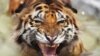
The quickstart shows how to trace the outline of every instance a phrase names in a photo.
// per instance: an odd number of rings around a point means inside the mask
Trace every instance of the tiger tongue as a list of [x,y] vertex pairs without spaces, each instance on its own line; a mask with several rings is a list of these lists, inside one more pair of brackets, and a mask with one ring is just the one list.
[[47,45],[43,44],[39,44],[39,46],[42,52],[43,56],[56,56],[56,50],[58,46],[53,46],[51,47]]
[[56,48],[50,47],[46,47],[44,52],[44,56],[56,56]]

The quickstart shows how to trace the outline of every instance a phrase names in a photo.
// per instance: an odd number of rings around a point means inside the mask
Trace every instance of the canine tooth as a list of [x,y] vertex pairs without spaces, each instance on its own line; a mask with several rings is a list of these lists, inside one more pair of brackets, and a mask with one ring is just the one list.
[[56,45],[59,46],[59,44]]
[[46,47],[50,47],[50,45],[46,44]]
[[52,45],[51,47],[56,47],[56,45]]

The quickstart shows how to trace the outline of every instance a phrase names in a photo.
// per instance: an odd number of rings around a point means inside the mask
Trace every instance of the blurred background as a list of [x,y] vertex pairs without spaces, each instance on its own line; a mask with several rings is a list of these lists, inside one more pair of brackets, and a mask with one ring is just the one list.
[[[76,18],[77,22],[78,26],[79,26],[80,30],[79,36],[83,42],[83,43],[85,47],[85,49],[86,49],[91,52],[93,52],[93,54],[89,56],[100,56],[100,0],[72,0],[71,2],[73,7],[77,9],[78,11],[77,16],[77,20]],[[9,1],[7,0],[0,0],[0,56],[20,56],[18,55],[18,51],[19,51],[17,46],[10,42],[12,41],[8,39],[12,38],[11,37],[13,30],[13,20],[15,19],[13,19],[7,15],[8,5]]]

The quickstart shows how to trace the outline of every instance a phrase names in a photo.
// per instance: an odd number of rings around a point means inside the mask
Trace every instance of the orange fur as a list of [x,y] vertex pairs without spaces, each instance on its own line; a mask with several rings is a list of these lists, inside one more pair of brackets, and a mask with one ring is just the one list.
[[[67,15],[68,15],[69,18],[70,19],[65,21],[70,21],[72,25],[73,23],[77,29],[78,31],[78,28],[76,24],[76,20],[74,19],[76,19],[74,14],[71,9],[70,11],[70,8],[65,7],[67,8],[65,8],[62,4],[58,5],[62,7],[60,8],[61,7],[56,7],[58,6],[53,3],[48,6],[51,8],[47,13],[46,13],[44,18],[45,18],[43,23],[38,27],[40,32],[44,32],[48,34],[47,35],[54,37],[59,31],[59,28],[62,28],[62,26],[60,26],[57,24],[57,20],[55,14],[55,13],[50,12],[52,11],[56,12],[57,9],[59,9],[64,13]],[[83,52],[84,48],[82,43],[80,39],[79,39],[75,41],[74,40],[71,44],[70,42],[70,45],[65,47],[60,51],[59,56],[81,56],[79,55]],[[38,56],[37,51],[34,49],[28,46],[27,43],[23,42],[19,45],[22,47],[22,53],[21,51],[22,55],[23,56]],[[26,21],[28,21],[28,17],[30,12],[33,10],[33,6],[31,5],[30,5],[25,9],[22,10],[24,11],[21,11],[17,17],[19,17],[23,22],[19,23],[19,25],[24,22]],[[20,4],[20,2],[21,0],[18,1],[16,0],[17,1],[14,0],[10,1],[9,13],[10,11],[12,15],[16,9],[17,9]],[[42,11],[45,11],[45,8],[42,7]],[[23,0],[23,2],[27,2],[24,0]],[[21,30],[19,29],[17,30],[15,31],[17,31]],[[41,6],[43,6],[42,3]]]

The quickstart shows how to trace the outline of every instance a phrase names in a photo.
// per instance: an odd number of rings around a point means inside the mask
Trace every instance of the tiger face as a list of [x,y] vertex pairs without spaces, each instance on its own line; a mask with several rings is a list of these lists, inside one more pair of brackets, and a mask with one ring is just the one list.
[[[20,17],[22,21],[19,25],[18,27],[20,27],[19,32],[20,30],[20,33],[18,39],[18,40],[21,39],[26,43],[33,48],[35,47],[39,48],[35,50],[40,51],[41,51],[42,55],[45,56],[57,56],[59,54],[60,50],[64,48],[66,46],[72,43],[73,41],[78,40],[78,35],[77,37],[78,32],[78,28],[76,24],[75,19],[73,12],[69,9],[64,7],[65,6],[60,5],[57,3],[53,3],[50,5],[49,5],[45,3],[38,3],[34,5],[33,5],[30,7],[26,9],[21,12],[21,15],[25,12],[27,16],[25,18],[25,15]],[[26,13],[27,12],[29,13]]]

